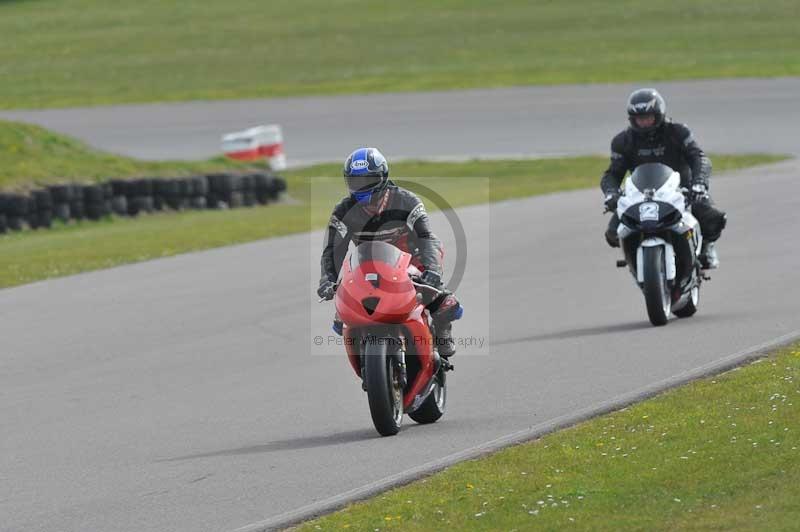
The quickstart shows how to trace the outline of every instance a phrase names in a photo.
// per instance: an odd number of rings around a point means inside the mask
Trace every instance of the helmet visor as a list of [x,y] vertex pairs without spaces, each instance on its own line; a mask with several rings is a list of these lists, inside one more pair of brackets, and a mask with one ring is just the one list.
[[373,175],[365,175],[361,176],[349,176],[345,178],[348,189],[350,193],[369,190],[379,185],[382,181],[382,177]]
[[655,126],[657,120],[655,114],[651,113],[645,114],[639,114],[633,115],[633,119],[638,127],[643,129],[650,128]]

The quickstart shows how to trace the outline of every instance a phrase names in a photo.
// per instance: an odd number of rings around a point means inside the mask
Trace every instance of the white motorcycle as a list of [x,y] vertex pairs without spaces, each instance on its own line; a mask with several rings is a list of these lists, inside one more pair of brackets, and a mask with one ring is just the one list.
[[679,317],[689,317],[695,314],[698,308],[701,283],[704,278],[698,258],[698,253],[702,246],[702,236],[697,219],[693,216],[680,183],[680,175],[667,165],[656,163],[647,163],[637,167],[626,181],[623,193],[617,204],[617,214],[621,222],[617,232],[626,259],[617,262],[618,267],[628,267],[644,295],[649,319],[653,325],[665,325],[671,313]]

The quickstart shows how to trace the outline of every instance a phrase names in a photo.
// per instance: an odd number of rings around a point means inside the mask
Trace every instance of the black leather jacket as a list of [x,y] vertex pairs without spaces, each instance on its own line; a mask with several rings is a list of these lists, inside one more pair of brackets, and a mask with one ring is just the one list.
[[604,194],[617,193],[627,172],[644,163],[657,162],[665,164],[681,174],[681,185],[688,187],[694,184],[703,184],[708,186],[712,167],[710,160],[694,139],[690,130],[686,125],[666,120],[659,128],[648,134],[639,134],[629,127],[614,137],[611,143],[611,157],[610,164],[601,179],[601,188]]
[[329,280],[335,282],[351,240],[356,244],[366,241],[378,240],[390,243],[413,255],[426,270],[432,270],[441,274],[442,248],[441,242],[431,231],[429,219],[422,202],[415,194],[395,185],[390,181],[385,191],[376,202],[372,212],[358,203],[350,196],[345,197],[335,207],[326,230],[321,260],[321,280]]

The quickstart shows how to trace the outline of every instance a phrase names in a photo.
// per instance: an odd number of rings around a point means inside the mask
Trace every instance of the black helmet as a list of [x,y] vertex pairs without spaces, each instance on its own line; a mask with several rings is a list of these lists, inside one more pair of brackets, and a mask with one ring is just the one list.
[[[630,125],[633,130],[638,133],[649,133],[660,127],[664,121],[666,110],[666,105],[664,100],[657,90],[650,88],[643,88],[635,91],[629,96],[627,104],[627,109]],[[654,115],[655,121],[653,125],[645,128],[639,127],[636,122],[636,117],[649,114]]]
[[385,158],[377,148],[359,148],[349,155],[344,164],[343,175],[350,194],[360,203],[368,203],[374,194],[384,189],[387,185],[389,173],[388,164]]

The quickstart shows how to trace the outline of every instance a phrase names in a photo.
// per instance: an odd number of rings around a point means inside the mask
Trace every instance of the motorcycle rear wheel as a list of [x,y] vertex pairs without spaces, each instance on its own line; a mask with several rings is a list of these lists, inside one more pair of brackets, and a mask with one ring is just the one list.
[[694,286],[688,301],[683,307],[679,309],[673,310],[673,314],[680,318],[685,318],[693,316],[697,312],[699,303],[699,298],[700,286]]
[[389,352],[390,346],[394,343],[389,339],[381,339],[384,341],[370,341],[365,346],[365,355],[364,359],[366,388],[371,416],[376,430],[383,436],[390,436],[398,433],[402,424],[403,412],[403,392],[400,372],[394,359]]
[[664,248],[660,246],[643,248],[643,263],[644,277],[643,290],[649,319],[654,326],[661,326],[667,324],[671,308],[671,297],[666,278],[664,255]]

